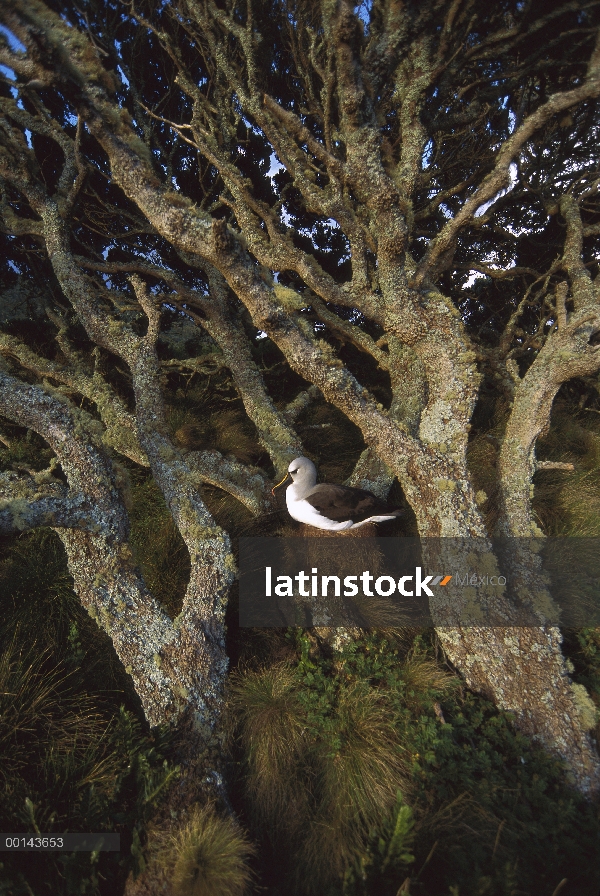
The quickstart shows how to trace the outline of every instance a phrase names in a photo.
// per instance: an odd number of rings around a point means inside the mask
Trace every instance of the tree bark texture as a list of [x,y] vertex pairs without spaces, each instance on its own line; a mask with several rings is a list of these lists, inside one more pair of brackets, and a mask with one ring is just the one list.
[[[482,5],[448,1],[415,11],[390,3],[375,3],[368,32],[347,0],[314,4],[296,28],[276,16],[282,51],[297,79],[283,90],[260,63],[270,11],[184,0],[131,22],[171,72],[163,100],[141,101],[133,73],[97,43],[78,18],[73,28],[40,0],[6,0],[0,18],[24,50],[0,46],[0,63],[14,72],[20,103],[7,89],[1,97],[0,175],[7,191],[2,208],[5,233],[34,242],[61,299],[47,304],[47,322],[60,352],[51,358],[6,331],[0,337],[3,417],[37,431],[53,449],[69,483],[6,474],[1,481],[0,525],[6,533],[44,524],[58,529],[81,602],[108,633],[133,680],[150,724],[165,722],[179,728],[185,784],[170,797],[168,810],[178,811],[220,786],[219,717],[225,672],[224,612],[235,571],[229,536],[216,523],[202,498],[202,483],[221,488],[258,516],[270,507],[267,474],[212,450],[182,452],[170,433],[164,406],[164,377],[177,366],[197,372],[199,359],[162,361],[157,348],[165,306],[177,309],[202,330],[231,380],[276,475],[304,450],[296,418],[315,400],[326,401],[358,428],[366,445],[348,482],[385,495],[396,477],[424,537],[489,538],[467,462],[469,435],[484,373],[500,371],[510,403],[499,453],[499,534],[520,538],[542,534],[534,522],[531,499],[537,439],[547,430],[554,398],[564,382],[599,371],[600,304],[588,246],[599,230],[590,206],[598,186],[592,169],[567,187],[556,177],[545,193],[526,184],[526,163],[562,116],[593,108],[600,94],[600,53],[594,25],[574,29],[582,48],[572,74],[544,93],[536,66],[521,61],[520,48],[571,8],[516,20],[512,28]],[[501,628],[439,624],[439,640],[468,685],[514,715],[516,725],[566,763],[574,785],[590,796],[600,790],[600,760],[584,723],[561,651],[559,631],[534,614],[534,625],[518,629],[510,605],[500,599]],[[108,451],[149,468],[190,554],[191,572],[181,614],[172,621],[150,593],[130,557],[127,520]],[[536,193],[542,218],[564,222],[557,257],[543,270],[465,257],[468,243],[515,241],[515,228],[501,225],[514,174],[524,194]],[[524,285],[519,300],[509,302],[495,347],[476,337],[452,289],[452,277],[462,267]],[[473,95],[474,85],[491,82],[487,61],[495,53],[523,67],[528,93],[515,75],[506,96],[520,96],[512,123],[497,124],[494,140],[484,130],[492,112]],[[274,401],[251,351],[256,331],[270,339],[304,387],[286,408]],[[80,254],[79,216],[99,195],[87,186],[94,176],[110,184],[104,249]],[[348,274],[341,277],[305,240],[315,221],[343,244]],[[388,380],[391,399],[385,408],[341,350],[349,347]],[[54,143],[62,160],[55,180],[44,176],[26,134]],[[451,161],[474,130],[486,146],[458,171],[444,167],[444,140],[455,140],[447,154]],[[134,399],[129,406],[99,363],[125,367]],[[158,870],[129,885],[128,895],[163,892]],[[92,360],[75,347],[66,318],[76,321],[95,348]],[[202,195],[187,196],[176,178],[194,164]],[[535,301],[541,321],[524,337],[518,327]],[[111,214],[121,215],[123,250],[114,254]],[[67,127],[50,108],[51,94],[78,123]],[[166,150],[175,147],[191,154],[178,173]],[[94,416],[78,411],[73,395],[94,404]],[[253,139],[265,157],[251,169]],[[132,227],[145,243],[142,251],[127,239]],[[128,284],[117,291],[107,280],[125,275]],[[269,158],[280,174],[265,176]]]

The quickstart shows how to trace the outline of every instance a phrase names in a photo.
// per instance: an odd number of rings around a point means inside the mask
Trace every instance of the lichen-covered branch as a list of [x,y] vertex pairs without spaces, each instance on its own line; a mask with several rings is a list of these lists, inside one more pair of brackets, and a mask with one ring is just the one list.
[[239,319],[235,321],[228,312],[227,285],[220,273],[210,266],[207,271],[209,279],[210,301],[204,302],[203,307],[207,317],[206,329],[220,347],[240,394],[247,414],[256,426],[259,440],[269,453],[279,475],[284,470],[292,459],[302,454],[302,443],[283,415],[276,409],[265,388],[263,379],[252,357],[249,342]]
[[584,101],[597,97],[600,93],[600,37],[590,60],[586,79],[582,84],[569,91],[555,94],[525,119],[498,151],[493,170],[467,200],[453,219],[446,224],[439,234],[430,244],[424,258],[418,267],[413,283],[417,287],[429,276],[450,262],[455,249],[457,237],[460,231],[474,216],[478,209],[506,187],[509,182],[509,168],[519,151],[535,132],[554,116]]
[[[261,374],[253,359],[250,345],[240,317],[231,311],[226,283],[217,270],[208,264],[204,265],[209,281],[210,293],[208,297],[197,291],[191,290],[172,272],[154,265],[131,261],[133,263],[85,263],[85,267],[103,271],[122,271],[143,273],[163,280],[175,289],[175,304],[209,334],[221,351],[223,363],[230,371],[243,403],[246,412],[256,427],[259,440],[270,456],[278,473],[286,467],[290,460],[302,453],[302,447],[297,435],[275,407],[268,394]],[[204,359],[195,362],[191,360],[186,363],[194,370]]]
[[591,339],[600,329],[600,294],[582,260],[583,225],[577,202],[571,195],[561,197],[560,207],[567,225],[562,265],[570,277],[574,311],[568,315],[566,307],[569,285],[563,281],[556,285],[555,296],[556,325],[523,378],[517,381],[514,393],[513,405],[500,451],[500,471],[502,495],[502,509],[499,526],[505,534],[521,536],[540,533],[533,519],[531,501],[533,475],[536,469],[535,450],[537,439],[548,430],[553,401],[561,385],[574,377],[588,376],[600,370],[600,349]]
[[0,353],[15,359],[27,370],[45,379],[49,379],[66,387],[72,392],[80,394],[96,405],[101,420],[104,425],[99,434],[101,441],[141,466],[147,466],[148,462],[139,445],[136,434],[135,419],[127,409],[123,401],[102,375],[96,365],[93,371],[89,370],[83,358],[70,347],[69,352],[71,363],[59,364],[42,357],[16,337],[0,333]]
[[[85,608],[110,637],[118,655],[132,679],[150,725],[169,724],[181,731],[180,759],[191,776],[191,787],[184,800],[191,800],[203,788],[219,793],[218,777],[206,784],[193,773],[200,754],[216,770],[219,766],[219,739],[216,727],[221,707],[223,679],[227,666],[222,637],[224,605],[234,568],[218,533],[202,531],[187,507],[200,499],[184,486],[177,508],[184,520],[183,530],[192,551],[192,571],[181,614],[175,624],[149,592],[133,561],[127,541],[128,522],[110,461],[95,444],[88,427],[89,417],[71,406],[67,400],[52,396],[38,387],[25,384],[0,371],[0,413],[16,423],[38,432],[54,451],[68,481],[70,493],[76,496],[69,503],[69,513],[76,501],[83,500],[82,515],[77,527],[56,528],[64,544],[74,586]],[[3,509],[11,513],[13,529],[19,527],[18,507],[12,500]],[[31,513],[39,515],[49,505],[34,500]],[[177,469],[167,471],[171,488],[175,488]],[[79,528],[84,515],[88,517],[85,528]],[[58,520],[67,526],[69,519]]]
[[533,518],[531,502],[532,492],[532,478],[536,469],[535,448],[538,437],[548,430],[553,401],[561,385],[574,377],[591,375],[600,369],[600,348],[590,344],[590,336],[600,328],[600,302],[594,312],[585,310],[571,314],[566,327],[560,328],[550,335],[534,362],[515,388],[513,405],[503,440],[499,459],[502,495],[501,530],[506,535],[525,537],[541,534]]
[[283,413],[286,418],[292,424],[296,421],[297,417],[319,397],[319,390],[314,386],[310,386],[309,388],[301,392],[288,404]]
[[201,483],[212,485],[230,494],[241,502],[255,515],[259,515],[266,510],[269,505],[270,488],[264,476],[260,471],[252,469],[228,457],[224,457],[217,451],[213,450],[188,452],[184,457],[191,472],[192,480]]
[[0,473],[0,532],[4,535],[13,534],[43,526],[78,528],[93,530],[97,524],[84,496],[80,494],[71,495],[67,487],[60,480],[54,479],[47,473],[43,476],[24,476],[19,473]]
[[[90,518],[83,529],[58,529],[69,556],[70,570],[83,605],[111,637],[117,652],[133,679],[151,725],[166,721],[181,711],[184,705],[154,660],[173,638],[174,632],[169,617],[149,593],[133,564],[127,541],[127,515],[116,486],[111,462],[94,446],[83,416],[65,400],[60,401],[36,386],[29,386],[0,371],[0,411],[10,420],[38,432],[54,451],[68,482],[72,503],[82,501],[82,517]],[[12,482],[12,491],[18,486],[32,491],[33,482]],[[42,491],[51,487],[51,483],[41,483]]]

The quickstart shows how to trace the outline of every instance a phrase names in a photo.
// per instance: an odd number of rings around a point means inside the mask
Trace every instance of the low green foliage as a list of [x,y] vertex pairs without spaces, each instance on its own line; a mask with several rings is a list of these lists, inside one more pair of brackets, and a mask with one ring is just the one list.
[[394,896],[398,890],[398,882],[401,871],[408,868],[416,860],[411,850],[414,839],[414,816],[411,808],[403,802],[402,793],[398,792],[396,807],[380,824],[378,830],[374,831],[364,850],[345,871],[342,888],[343,896],[368,896],[372,893],[376,893],[380,896]]
[[[244,756],[245,785],[251,814],[280,851],[291,857],[287,873],[295,878],[298,891],[318,892],[342,880],[345,870],[369,852],[371,841],[385,818],[397,808],[398,791],[407,792],[411,787],[411,756],[398,736],[398,707],[391,688],[382,683],[392,668],[385,661],[386,642],[381,646],[373,639],[361,646],[350,644],[340,663],[311,658],[311,643],[306,636],[298,636],[299,661],[293,666],[280,666],[233,676],[230,695],[230,710],[237,723],[238,740]],[[424,657],[421,674],[417,673],[418,661],[414,655],[406,666],[406,689],[409,702],[423,689],[447,688],[452,680]],[[396,857],[395,847],[390,844],[386,867]]]
[[[437,664],[428,637],[418,635],[408,655],[376,634],[350,644],[335,661],[312,657],[310,639],[300,635],[296,663],[235,676],[231,700],[232,713],[239,713],[238,746],[248,811],[258,813],[265,843],[278,844],[274,852],[288,856],[278,869],[279,879],[295,880],[294,891],[337,896],[394,896],[409,877],[410,893],[446,896],[451,885],[463,896],[506,896],[510,893],[550,894],[564,876],[573,882],[573,893],[597,896],[600,874],[595,860],[600,844],[599,812],[569,787],[560,764],[514,729],[511,718],[483,698],[463,690],[458,679]],[[273,882],[273,894],[287,892],[280,882]],[[270,762],[275,775],[265,774]]]
[[[575,632],[569,633],[567,644],[574,667],[574,676],[577,682],[585,687],[589,695],[600,713],[600,628],[587,627]],[[591,733],[595,737],[596,743],[600,743],[600,715],[595,727]]]

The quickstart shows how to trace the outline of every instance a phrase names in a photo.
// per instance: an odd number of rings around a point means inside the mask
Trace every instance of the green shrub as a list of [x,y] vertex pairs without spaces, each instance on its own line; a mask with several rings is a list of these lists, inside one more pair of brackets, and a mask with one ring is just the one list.
[[402,795],[398,792],[396,805],[391,813],[380,824],[378,830],[374,831],[362,854],[355,858],[345,871],[342,888],[343,896],[368,896],[372,893],[381,896],[396,896],[398,889],[398,881],[406,872],[415,859],[411,849],[414,839],[414,817],[411,808],[404,803]]

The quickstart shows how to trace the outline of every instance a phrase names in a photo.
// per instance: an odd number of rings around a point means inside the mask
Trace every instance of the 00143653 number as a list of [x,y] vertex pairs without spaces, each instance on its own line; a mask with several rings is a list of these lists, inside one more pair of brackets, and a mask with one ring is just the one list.
[[120,834],[111,832],[89,833],[76,833],[70,832],[59,834],[42,833],[38,831],[34,834],[30,833],[0,833],[0,852],[19,851],[53,851],[51,850],[96,852],[105,851],[120,851]]
[[59,837],[6,837],[4,843],[6,849],[16,848],[24,849],[61,849],[63,846],[63,838]]

